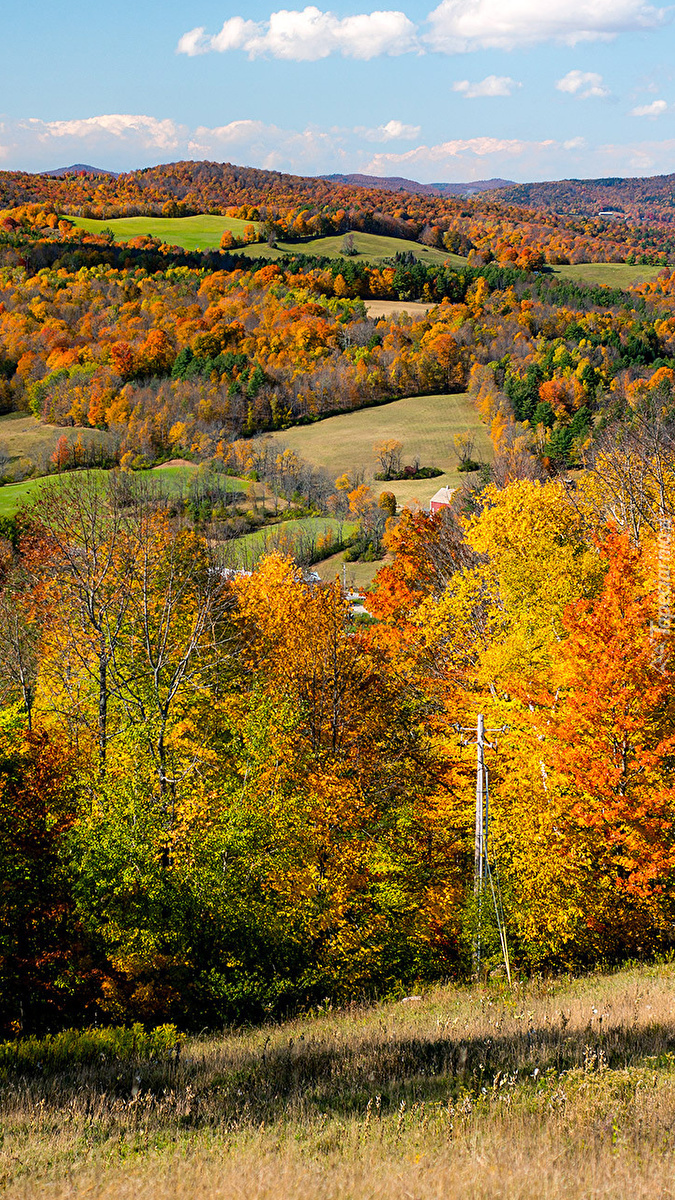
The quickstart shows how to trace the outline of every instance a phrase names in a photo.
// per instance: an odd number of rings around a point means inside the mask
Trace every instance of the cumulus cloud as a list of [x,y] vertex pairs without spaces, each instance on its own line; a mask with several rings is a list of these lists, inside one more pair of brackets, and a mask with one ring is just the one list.
[[631,115],[638,117],[658,117],[667,111],[668,107],[667,102],[662,99],[658,99],[648,104],[636,107],[631,110]]
[[169,119],[160,120],[146,115],[108,114],[84,119],[46,122],[33,117],[19,124],[31,129],[40,141],[44,143],[56,139],[71,139],[76,141],[104,143],[117,140],[134,141],[144,148],[165,150],[179,147],[182,134],[181,128]]
[[237,120],[218,127],[198,126],[187,142],[187,152],[190,157],[217,159],[231,158],[244,164],[257,165],[269,170],[288,170],[307,174],[345,168],[347,131],[334,130],[327,132],[311,126],[301,131],[285,129],[276,125],[252,120]]
[[473,83],[467,80],[458,81],[453,84],[453,91],[463,94],[467,99],[487,97],[509,97],[515,88],[519,88],[523,85],[507,76],[490,75],[480,81]]
[[555,86],[559,91],[577,96],[582,99],[598,97],[605,97],[609,95],[609,89],[604,85],[602,76],[594,72],[583,72],[579,70],[570,70],[567,74],[557,81]]
[[393,119],[385,124],[372,128],[359,126],[354,129],[354,133],[372,142],[385,142],[399,140],[412,140],[419,137],[421,130],[420,126],[406,124],[398,120]]
[[264,55],[292,61],[314,61],[325,58],[334,53],[366,61],[382,55],[398,55],[418,49],[415,25],[402,11],[377,11],[367,14],[358,14],[340,19],[330,12],[324,12],[314,6],[309,6],[301,10],[280,10],[271,14],[268,22],[256,22],[237,16],[225,21],[219,33],[209,36],[201,26],[184,33],[178,42],[177,53],[193,56],[215,51],[243,50],[252,58]]
[[477,159],[481,160],[494,156],[503,156],[512,157],[521,155],[527,144],[517,139],[501,139],[486,136],[466,139],[455,139],[434,145],[420,145],[408,151],[397,153],[390,152],[377,154],[369,163],[366,170],[374,175],[403,174],[419,168],[436,170],[446,165],[451,173],[456,173],[457,160]]
[[548,0],[544,3],[540,0],[443,0],[428,16],[432,31],[423,39],[434,50],[446,53],[459,53],[491,48],[510,49],[550,40],[560,41],[572,45],[585,41],[608,40],[623,32],[656,28],[666,21],[666,10],[640,0]]
[[[32,119],[0,121],[0,157],[6,169],[41,170],[79,161],[121,170],[185,158],[204,158],[312,175],[335,172],[359,172],[385,176],[402,175],[423,180],[467,181],[493,176],[524,179],[628,174],[651,174],[670,170],[675,149],[673,139],[601,146],[587,144],[583,137],[573,137],[561,143],[551,139],[537,141],[486,136],[450,140],[436,144],[421,144],[418,127],[393,119],[374,127],[324,129],[311,125],[299,129],[248,119],[230,120],[217,125],[191,128],[148,115],[111,114],[57,122]],[[399,143],[406,138],[411,143],[406,149]]]

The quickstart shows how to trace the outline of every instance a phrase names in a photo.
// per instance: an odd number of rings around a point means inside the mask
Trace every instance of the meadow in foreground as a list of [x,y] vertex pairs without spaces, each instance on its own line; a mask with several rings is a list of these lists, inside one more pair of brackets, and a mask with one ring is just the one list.
[[673,1196],[675,1105],[674,969],[668,964],[556,982],[536,980],[505,991],[500,982],[466,988],[449,987],[387,1003],[301,1017],[287,1023],[187,1040],[153,1056],[96,1054],[74,1035],[67,1060],[27,1054],[20,1069],[3,1057],[1,1170],[4,1190],[13,1197],[172,1197],[321,1198],[432,1200],[442,1197],[593,1198]]

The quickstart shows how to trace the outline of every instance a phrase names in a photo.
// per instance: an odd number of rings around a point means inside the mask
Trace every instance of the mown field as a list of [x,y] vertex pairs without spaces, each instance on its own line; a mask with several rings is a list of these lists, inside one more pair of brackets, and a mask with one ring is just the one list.
[[113,233],[116,241],[125,241],[141,235],[149,235],[188,250],[206,250],[218,248],[224,230],[230,230],[235,236],[242,235],[248,221],[216,215],[203,214],[195,216],[180,218],[131,217],[107,220],[99,220],[76,217],[71,218],[78,227],[97,233],[109,228]]
[[[454,436],[472,430],[476,440],[475,455],[489,462],[492,452],[488,432],[467,396],[458,394],[411,397],[375,407],[327,418],[310,425],[294,427],[272,434],[277,442],[294,450],[306,460],[327,470],[333,478],[348,470],[363,470],[366,481],[376,490],[392,490],[402,505],[416,501],[425,505],[440,486],[457,486],[466,477],[457,471],[457,458],[453,451]],[[388,438],[395,438],[403,443],[403,463],[409,463],[418,455],[421,466],[436,466],[444,473],[438,478],[415,481],[378,482],[372,478],[378,468],[373,451],[374,444]]]
[[447,987],[367,1007],[304,1016],[282,1024],[195,1037],[157,1036],[164,1049],[143,1049],[151,1040],[114,1034],[0,1048],[0,1104],[3,1130],[0,1176],[5,1194],[21,1200],[231,1200],[520,1200],[641,1200],[672,1197],[675,1174],[675,1065],[674,968],[670,965],[629,969],[608,975],[517,983],[510,992],[502,981],[470,987]]
[[[248,222],[216,215],[203,214],[181,218],[130,217],[104,221],[77,217],[72,219],[80,227],[93,232],[111,229],[117,241],[124,241],[142,234],[147,234],[189,250],[218,249],[223,231],[227,229],[240,236]],[[661,269],[657,266],[635,266],[619,263],[586,263],[566,266],[555,266],[549,269],[559,277],[589,284],[623,288],[655,278]],[[420,261],[432,264],[446,262],[459,269],[467,265],[467,260],[455,254],[423,246],[416,242],[354,231],[352,235],[360,259],[375,263],[409,249]],[[262,242],[246,247],[243,252],[250,258],[275,258],[287,253],[307,253],[335,258],[342,255],[343,235],[336,235],[300,243],[279,242],[275,249]]]
[[632,265],[620,263],[584,263],[567,266],[555,266],[549,269],[560,278],[593,285],[624,288],[655,279],[663,268],[659,266]]
[[[295,450],[302,458],[326,470],[334,478],[349,470],[361,471],[376,495],[384,489],[393,491],[400,505],[416,503],[426,507],[432,495],[442,486],[457,487],[468,478],[457,470],[457,456],[453,453],[454,435],[472,431],[475,437],[475,456],[489,462],[492,457],[492,448],[487,429],[466,394],[417,397],[410,397],[384,405],[327,418],[311,425],[294,427],[271,435],[279,444]],[[395,438],[403,443],[403,460],[405,464],[418,455],[422,466],[437,466],[444,473],[434,479],[384,482],[373,479],[377,466],[373,450],[374,444],[387,438]],[[347,582],[358,588],[368,587],[382,563],[346,563]],[[343,578],[343,554],[337,553],[314,566],[323,579]]]
[[[376,263],[406,251],[412,252],[419,261],[431,265],[447,263],[460,269],[467,266],[467,260],[455,254],[424,246],[412,241],[359,232],[355,232],[351,235],[357,252],[356,261],[363,260]],[[246,248],[245,253],[250,257],[277,257],[284,253],[302,253],[319,255],[331,258],[343,257],[343,234],[322,238],[318,238],[302,243],[289,243],[279,242],[275,251],[271,251],[269,246],[265,243],[254,244]]]
[[[117,241],[124,241],[142,234],[146,234],[189,250],[218,249],[223,231],[227,229],[239,236],[249,222],[215,215],[200,215],[186,218],[167,218],[139,217],[104,220],[72,218],[77,226],[96,233],[110,228]],[[421,261],[431,264],[449,262],[458,267],[466,266],[466,259],[410,241],[359,232],[352,234],[359,258],[374,262],[378,262],[399,252],[412,251]],[[275,258],[287,253],[303,253],[334,258],[342,255],[343,235],[339,235],[303,242],[279,242],[276,248],[272,248],[265,242],[245,247],[243,253],[252,258]]]
[[[16,484],[7,484],[0,488],[0,517],[12,517],[23,504],[35,502],[39,497],[41,490],[57,483],[60,477],[55,473],[49,476],[29,479]],[[190,476],[197,468],[191,464],[183,466],[158,466],[134,473],[136,476],[148,479],[166,496],[179,496],[183,493]],[[247,491],[250,486],[250,481],[228,476],[228,487],[234,490]],[[98,469],[80,471],[77,473],[103,480],[108,472]]]

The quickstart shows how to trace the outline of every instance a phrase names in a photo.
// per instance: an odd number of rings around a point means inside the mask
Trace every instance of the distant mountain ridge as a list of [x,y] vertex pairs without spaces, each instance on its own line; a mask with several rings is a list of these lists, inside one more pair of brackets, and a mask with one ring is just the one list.
[[601,177],[593,179],[568,179],[515,184],[500,189],[497,199],[529,208],[553,210],[563,214],[580,214],[596,216],[610,212],[623,215],[628,220],[649,221],[657,220],[666,224],[675,224],[675,173],[655,176],[633,177]]
[[425,184],[402,177],[378,177],[365,174],[344,174],[336,173],[317,177],[330,182],[389,191],[404,191],[416,194],[441,196],[448,195],[465,196],[515,186],[513,181],[497,178],[466,182],[452,183],[440,182]]
[[107,176],[115,178],[119,177],[120,173],[106,169],[84,164],[74,164],[70,166],[39,172],[37,173],[41,175],[55,177],[61,177],[69,175],[74,175],[85,174],[97,176]]

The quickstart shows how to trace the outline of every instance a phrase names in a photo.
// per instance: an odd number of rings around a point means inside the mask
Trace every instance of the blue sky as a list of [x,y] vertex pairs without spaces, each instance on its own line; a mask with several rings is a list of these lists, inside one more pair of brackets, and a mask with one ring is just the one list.
[[255,2],[120,0],[113,6],[61,0],[27,0],[4,19],[0,49],[0,168],[39,170],[79,161],[121,170],[184,158],[206,158],[310,174],[358,171],[436,181],[459,181],[498,176],[519,180],[662,173],[675,171],[675,9],[639,0],[444,0],[434,5],[415,1],[375,9],[361,3],[282,7]]

